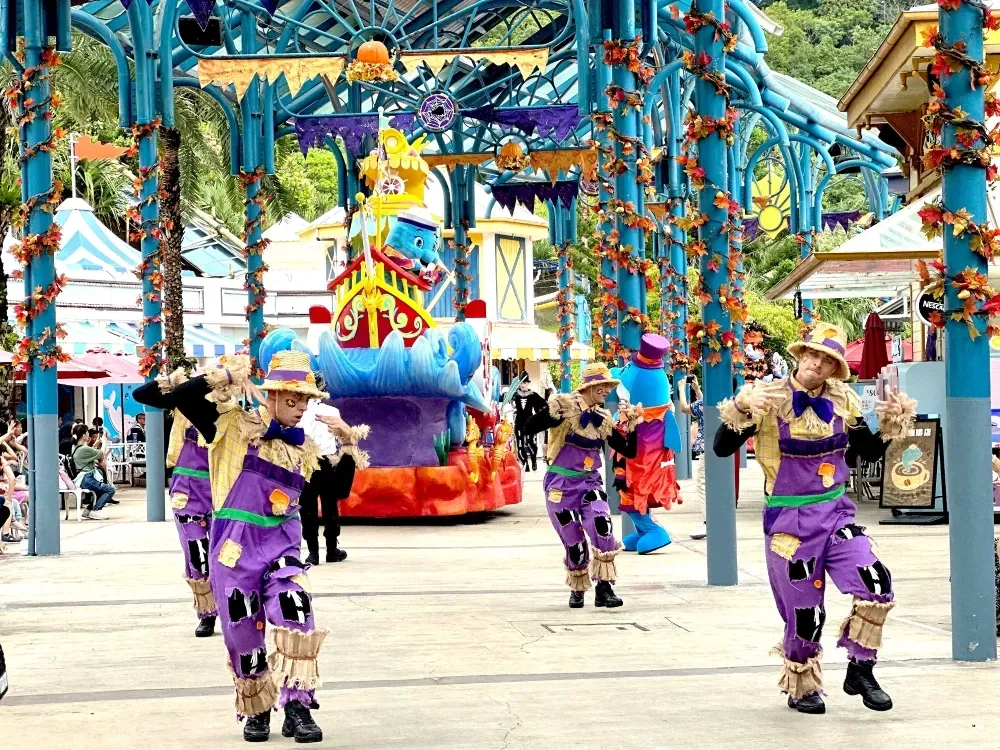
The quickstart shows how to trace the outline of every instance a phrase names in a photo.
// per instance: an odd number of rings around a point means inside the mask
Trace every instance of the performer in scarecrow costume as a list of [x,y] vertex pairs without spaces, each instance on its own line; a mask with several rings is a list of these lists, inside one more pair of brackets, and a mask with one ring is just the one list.
[[[311,717],[310,709],[318,708],[314,695],[319,682],[317,655],[327,632],[315,628],[306,567],[299,559],[302,536],[298,507],[301,490],[317,471],[327,472],[322,481],[338,497],[348,496],[356,465],[364,465],[366,456],[355,446],[367,433],[367,426],[350,427],[337,417],[320,417],[339,441],[340,451],[320,470],[319,450],[298,425],[310,399],[327,397],[316,385],[307,353],[285,350],[274,355],[261,389],[266,398],[249,382],[249,358],[237,357],[173,388],[174,404],[208,443],[208,463],[215,509],[209,558],[212,590],[220,608],[221,626],[236,687],[237,716],[247,718],[243,738],[252,742],[268,740],[271,707],[285,708],[282,734],[302,742],[321,742],[323,734]],[[218,404],[206,399],[210,392],[238,387],[263,405],[256,410],[244,411],[234,404]],[[275,649],[268,659],[264,624],[269,622]]]
[[769,577],[775,600],[786,626],[783,642],[775,649],[785,660],[779,686],[788,696],[788,706],[809,714],[824,713],[820,638],[825,619],[824,597],[827,573],[842,593],[854,595],[851,615],[838,627],[839,646],[846,647],[850,659],[844,689],[849,695],[861,695],[866,708],[881,711],[892,709],[892,702],[872,674],[884,624],[894,604],[890,572],[874,553],[864,528],[855,523],[855,506],[844,493],[850,470],[845,455],[849,452],[870,461],[878,460],[890,440],[906,435],[912,424],[916,403],[902,394],[891,393],[877,407],[881,432],[873,434],[862,418],[858,396],[843,382],[849,377],[844,334],[837,327],[820,322],[806,340],[792,345],[788,351],[799,361],[792,377],[744,387],[735,398],[720,404],[721,425],[714,439],[714,449],[717,456],[732,456],[750,436],[755,436],[756,457],[765,473],[767,498],[763,518]]
[[[584,607],[584,594],[593,579],[596,583],[595,607],[619,607],[624,603],[614,592],[612,585],[616,579],[615,559],[621,548],[614,535],[607,495],[602,488],[602,455],[605,443],[627,458],[635,458],[637,447],[635,427],[640,417],[630,413],[621,430],[616,428],[612,415],[603,406],[609,394],[619,383],[603,363],[591,363],[584,368],[580,385],[574,393],[553,395],[548,401],[548,409],[530,418],[524,429],[533,434],[549,429],[547,454],[550,464],[543,480],[548,515],[565,548],[566,581],[571,591],[569,602],[571,609]],[[592,560],[584,531],[594,548]]]
[[[140,403],[173,412],[173,420],[166,458],[166,466],[173,469],[169,490],[176,525],[185,559],[185,579],[193,592],[195,612],[200,620],[194,634],[198,637],[209,637],[214,635],[217,617],[217,605],[211,589],[209,575],[209,554],[213,509],[208,467],[208,448],[196,429],[175,407],[173,388],[188,379],[185,372],[179,369],[169,375],[164,375],[134,390],[133,397]],[[230,402],[240,390],[231,386],[213,394],[213,398],[221,402]]]

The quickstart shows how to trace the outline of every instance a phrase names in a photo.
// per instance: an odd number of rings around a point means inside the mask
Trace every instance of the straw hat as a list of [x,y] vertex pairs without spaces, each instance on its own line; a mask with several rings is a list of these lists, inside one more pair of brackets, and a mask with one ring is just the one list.
[[845,357],[846,351],[846,337],[843,331],[836,326],[821,322],[813,330],[807,340],[794,343],[788,347],[788,352],[799,361],[806,349],[820,352],[833,358],[839,363],[839,370],[832,376],[839,380],[847,380],[850,376],[850,370]]
[[593,362],[586,365],[583,370],[580,385],[576,388],[576,392],[581,392],[590,387],[603,384],[607,384],[615,387],[621,382],[617,379],[613,378],[609,369],[606,364],[599,362]]
[[315,376],[312,371],[309,355],[305,352],[288,350],[275,353],[270,362],[268,372],[259,388],[263,391],[284,392],[291,392],[303,394],[318,399],[326,399],[329,395],[317,387]]

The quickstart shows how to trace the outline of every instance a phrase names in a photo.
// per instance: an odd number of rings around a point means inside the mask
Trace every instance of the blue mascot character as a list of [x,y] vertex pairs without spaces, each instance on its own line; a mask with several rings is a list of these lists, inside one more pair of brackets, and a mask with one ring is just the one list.
[[625,550],[646,554],[671,544],[670,534],[651,516],[651,508],[661,507],[669,509],[673,502],[681,503],[676,475],[675,453],[681,449],[681,436],[672,408],[670,381],[664,369],[664,356],[669,350],[669,342],[658,334],[644,334],[639,349],[624,367],[613,372],[621,380],[619,398],[626,396],[631,404],[641,407],[642,423],[638,425],[638,453],[633,460],[615,454],[612,458],[616,487],[619,491],[621,512],[629,514],[637,531],[622,538]]
[[438,280],[443,265],[438,251],[440,246],[438,227],[427,211],[416,209],[399,213],[385,240],[383,252],[402,268],[412,271],[432,284]]

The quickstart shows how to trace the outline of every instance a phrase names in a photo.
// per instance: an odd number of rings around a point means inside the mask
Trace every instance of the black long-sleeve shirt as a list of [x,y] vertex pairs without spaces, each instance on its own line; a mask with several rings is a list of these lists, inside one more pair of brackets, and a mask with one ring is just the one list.
[[[859,421],[858,425],[848,429],[848,448],[846,460],[849,465],[853,465],[859,457],[870,462],[876,461],[883,456],[887,445],[882,439],[880,433],[872,433],[865,421]],[[745,442],[756,434],[756,425],[741,431],[737,431],[725,425],[721,425],[715,435],[713,445],[713,450],[718,457],[729,457],[736,453]]]
[[[205,376],[197,376],[176,386],[168,393],[164,394],[156,381],[152,381],[133,391],[133,397],[140,403],[163,409],[178,409],[195,427],[208,444],[216,438],[216,422],[221,415],[217,404],[204,398],[212,391]],[[350,494],[356,466],[353,456],[346,454],[333,466],[327,456],[320,457],[318,470],[314,471],[309,481],[324,500],[345,500]]]
[[[609,447],[626,458],[636,458],[638,447],[638,436],[635,430],[624,436],[618,429],[613,429],[607,440]],[[565,420],[555,417],[547,409],[535,414],[527,420],[523,429],[527,434],[535,434],[558,426]]]

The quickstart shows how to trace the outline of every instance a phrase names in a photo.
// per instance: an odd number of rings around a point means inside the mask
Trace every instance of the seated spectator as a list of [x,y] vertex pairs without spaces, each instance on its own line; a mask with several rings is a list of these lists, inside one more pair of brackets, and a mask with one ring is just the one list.
[[85,424],[81,418],[76,418],[66,431],[60,430],[59,439],[59,454],[69,456],[72,450],[75,442],[73,436],[73,429],[79,424]]
[[15,477],[12,463],[0,458],[0,469],[2,469],[2,479],[0,479],[0,495],[4,500],[4,507],[10,508],[10,517],[2,524],[3,528],[0,532],[0,541],[7,543],[16,543],[27,537],[26,510],[28,489],[26,485]]
[[130,430],[126,438],[127,442],[139,442],[143,443],[146,441],[145,430],[146,417],[145,413],[141,413],[136,416],[136,422]]
[[[72,450],[73,463],[78,473],[77,484],[84,489],[91,490],[97,497],[92,508],[82,510],[83,518],[94,520],[107,520],[108,516],[102,512],[103,508],[114,495],[116,487],[103,481],[106,477],[106,466],[104,456],[100,448],[100,439],[94,430],[90,430],[84,425],[79,425],[74,428],[75,445]],[[99,445],[91,445],[92,440]]]

